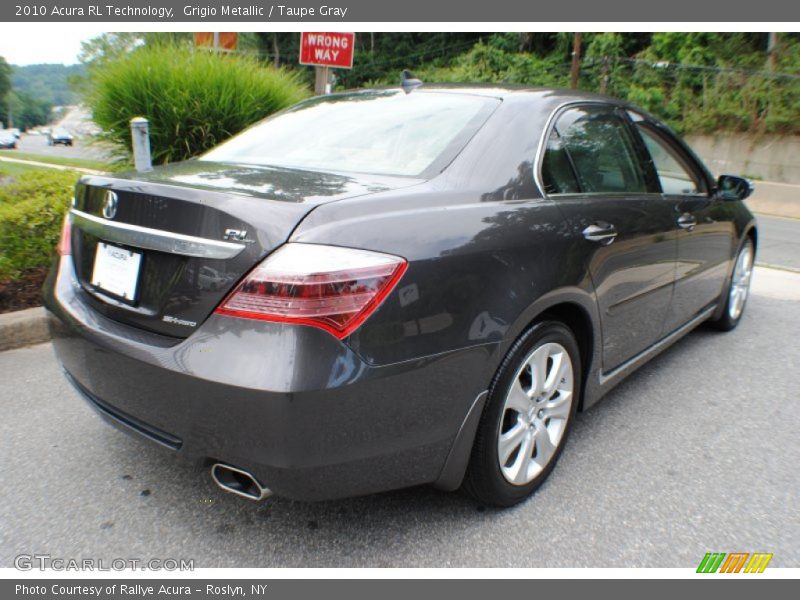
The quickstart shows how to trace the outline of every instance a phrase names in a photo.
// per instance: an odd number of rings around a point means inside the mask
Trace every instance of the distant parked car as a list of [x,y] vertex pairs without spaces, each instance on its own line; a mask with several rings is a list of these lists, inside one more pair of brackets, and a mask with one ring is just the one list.
[[11,133],[7,131],[2,131],[0,134],[0,148],[5,149],[15,149],[17,146],[17,138]]
[[72,146],[74,138],[69,132],[64,129],[56,129],[49,133],[48,140],[48,145],[52,146],[62,144],[66,146]]

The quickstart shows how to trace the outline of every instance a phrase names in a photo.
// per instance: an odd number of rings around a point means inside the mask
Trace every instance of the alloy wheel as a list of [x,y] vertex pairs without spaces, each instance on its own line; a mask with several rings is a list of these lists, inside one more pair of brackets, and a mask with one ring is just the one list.
[[512,485],[523,486],[528,484],[544,470],[552,459],[563,438],[571,411],[574,394],[574,379],[572,362],[566,349],[560,343],[550,342],[538,346],[526,357],[513,380],[505,400],[501,415],[501,424],[497,441],[498,460],[503,477]]
[[746,244],[742,249],[737,259],[730,286],[728,307],[729,315],[732,320],[738,319],[742,312],[749,292],[749,288],[752,274],[753,264],[752,245]]

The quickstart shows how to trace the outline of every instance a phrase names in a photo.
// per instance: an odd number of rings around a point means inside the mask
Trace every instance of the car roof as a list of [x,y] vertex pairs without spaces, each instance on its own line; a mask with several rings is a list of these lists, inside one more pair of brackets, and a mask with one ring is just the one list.
[[[576,102],[581,100],[606,102],[612,104],[628,106],[627,102],[618,98],[586,91],[566,88],[541,87],[511,84],[481,83],[436,83],[428,84],[424,83],[408,93],[449,93],[469,95],[476,95],[501,99],[509,99],[517,97],[525,97],[529,99],[545,99],[551,102],[561,103]],[[393,86],[368,89],[358,89],[343,91],[342,95],[355,94],[361,94],[384,93],[388,91],[405,92],[402,88]]]

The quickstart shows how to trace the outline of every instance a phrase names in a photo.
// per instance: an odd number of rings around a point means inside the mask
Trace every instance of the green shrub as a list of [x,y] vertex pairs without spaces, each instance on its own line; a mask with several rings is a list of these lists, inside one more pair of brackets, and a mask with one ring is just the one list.
[[78,174],[66,171],[34,171],[20,174],[13,182],[0,186],[0,281],[20,276],[25,270],[48,265],[58,241],[64,216],[70,204]]
[[122,59],[107,63],[92,71],[90,92],[87,99],[97,124],[104,129],[106,138],[131,150],[129,120],[140,115],[149,119],[151,151],[154,163],[159,164],[188,159],[214,146],[255,122],[302,99],[308,93],[295,74],[268,66],[251,57],[221,54],[187,47],[159,45],[137,49]]

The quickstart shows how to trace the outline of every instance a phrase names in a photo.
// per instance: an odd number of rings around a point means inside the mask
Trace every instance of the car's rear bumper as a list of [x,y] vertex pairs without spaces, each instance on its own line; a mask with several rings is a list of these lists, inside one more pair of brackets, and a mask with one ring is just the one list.
[[123,325],[97,314],[84,301],[69,258],[65,256],[44,287],[56,353],[73,384],[102,416],[119,427],[139,434],[192,460],[224,462],[249,471],[277,495],[314,500],[370,493],[436,481],[441,474],[471,404],[489,383],[488,358],[494,346],[480,346],[413,361],[379,367],[367,365],[345,344],[319,329],[212,316],[185,340],[167,338]]

